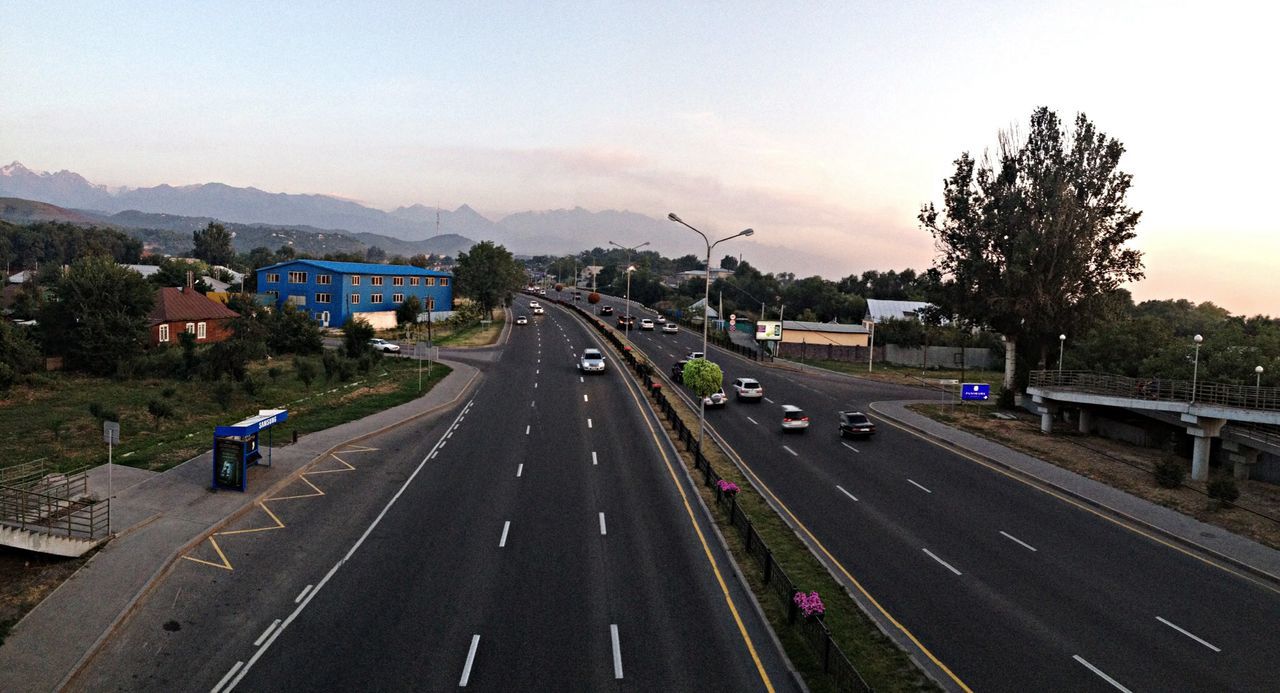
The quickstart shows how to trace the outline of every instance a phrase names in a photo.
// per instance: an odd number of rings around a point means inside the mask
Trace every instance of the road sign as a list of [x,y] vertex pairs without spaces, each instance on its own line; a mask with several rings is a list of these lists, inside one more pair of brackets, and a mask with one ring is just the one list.
[[731,314],[729,320],[729,324],[731,329],[733,329],[736,325],[736,314]]
[[989,395],[990,385],[983,383],[965,383],[962,385],[961,400],[972,400],[985,401],[989,399]]
[[103,442],[112,445],[119,445],[120,426],[119,422],[109,421],[103,421]]

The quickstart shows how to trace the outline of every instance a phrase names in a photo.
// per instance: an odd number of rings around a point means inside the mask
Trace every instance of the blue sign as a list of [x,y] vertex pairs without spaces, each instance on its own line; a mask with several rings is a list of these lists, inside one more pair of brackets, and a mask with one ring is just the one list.
[[961,387],[961,400],[974,400],[985,401],[989,399],[990,389],[990,384],[970,383],[964,383]]

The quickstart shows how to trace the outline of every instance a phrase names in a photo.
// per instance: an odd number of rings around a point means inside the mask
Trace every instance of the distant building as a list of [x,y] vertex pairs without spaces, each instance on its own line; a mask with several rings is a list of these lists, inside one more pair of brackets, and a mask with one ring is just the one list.
[[910,320],[920,320],[922,313],[927,309],[932,308],[933,304],[927,302],[891,300],[867,299],[867,312],[864,318],[864,326],[873,323],[881,323],[889,319]]
[[414,266],[297,259],[258,269],[256,273],[258,291],[268,305],[281,306],[287,303],[305,312],[324,327],[340,327],[353,317],[362,317],[376,327],[395,326],[394,310],[411,296],[416,296],[425,310],[444,312],[453,310],[452,273],[423,269]]
[[870,330],[863,325],[784,320],[781,343],[808,344],[869,347]]
[[[705,281],[708,273],[700,269],[696,270],[690,270],[677,273],[676,278],[678,283],[683,283],[693,279]],[[712,281],[734,275],[734,270],[730,270],[722,268],[712,268],[710,271],[710,277]]]
[[233,333],[228,322],[239,315],[221,303],[211,300],[189,286],[181,288],[164,287],[156,290],[155,303],[149,318],[150,342],[153,346],[178,343],[180,335],[184,332],[193,334],[197,343],[209,343],[223,341]]

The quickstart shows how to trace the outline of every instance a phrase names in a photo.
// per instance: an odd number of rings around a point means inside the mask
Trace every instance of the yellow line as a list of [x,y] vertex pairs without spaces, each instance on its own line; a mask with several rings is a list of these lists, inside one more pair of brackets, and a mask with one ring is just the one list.
[[216,535],[226,536],[231,535],[251,533],[281,529],[285,528],[285,524],[265,505],[265,502],[259,502],[258,505],[264,511],[275,521],[276,526],[255,528],[217,532]]
[[[685,490],[677,477],[672,464],[648,416],[642,416],[651,433],[655,446],[661,455],[674,485],[679,493],[692,527],[696,533],[737,626],[766,689],[772,693],[775,690],[743,622],[704,534],[698,524]],[[631,386],[635,385],[629,379],[629,374],[624,374],[623,378],[628,378],[628,391],[637,407],[647,406],[647,402],[641,403]]]
[[220,547],[213,536],[208,537],[208,539],[221,559],[221,564],[194,558],[188,555],[181,556],[183,558],[193,562],[232,571],[233,567]]
[[[310,482],[304,475],[300,475],[299,479],[315,490],[315,493],[270,498],[264,500],[268,501],[272,501],[307,498],[327,495],[323,491]],[[342,472],[346,470],[338,470]]]
[[341,458],[335,453],[331,453],[331,456],[347,468],[344,469],[333,469],[303,472],[306,475],[310,475],[332,473],[340,472],[355,471],[355,467],[351,465]]
[[343,453],[356,453],[363,452],[376,451],[379,449],[377,448],[362,446],[354,446],[346,449],[342,450]]
[[1071,497],[1053,489],[1032,481],[970,453],[956,445],[950,445],[934,439],[898,422],[877,410],[871,408],[885,422],[940,448],[976,463],[1036,490],[1109,522],[1203,563],[1253,583],[1275,593],[1280,593],[1280,589],[1255,577],[1235,570],[1160,537]]

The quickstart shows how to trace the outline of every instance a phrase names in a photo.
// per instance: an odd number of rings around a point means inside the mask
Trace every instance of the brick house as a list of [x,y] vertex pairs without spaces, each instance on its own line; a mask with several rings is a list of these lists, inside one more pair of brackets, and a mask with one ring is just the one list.
[[182,332],[189,332],[194,335],[198,344],[223,341],[233,334],[228,322],[240,314],[209,298],[188,286],[184,288],[162,288],[157,290],[153,309],[149,320],[150,344],[154,346],[179,343],[179,337]]

